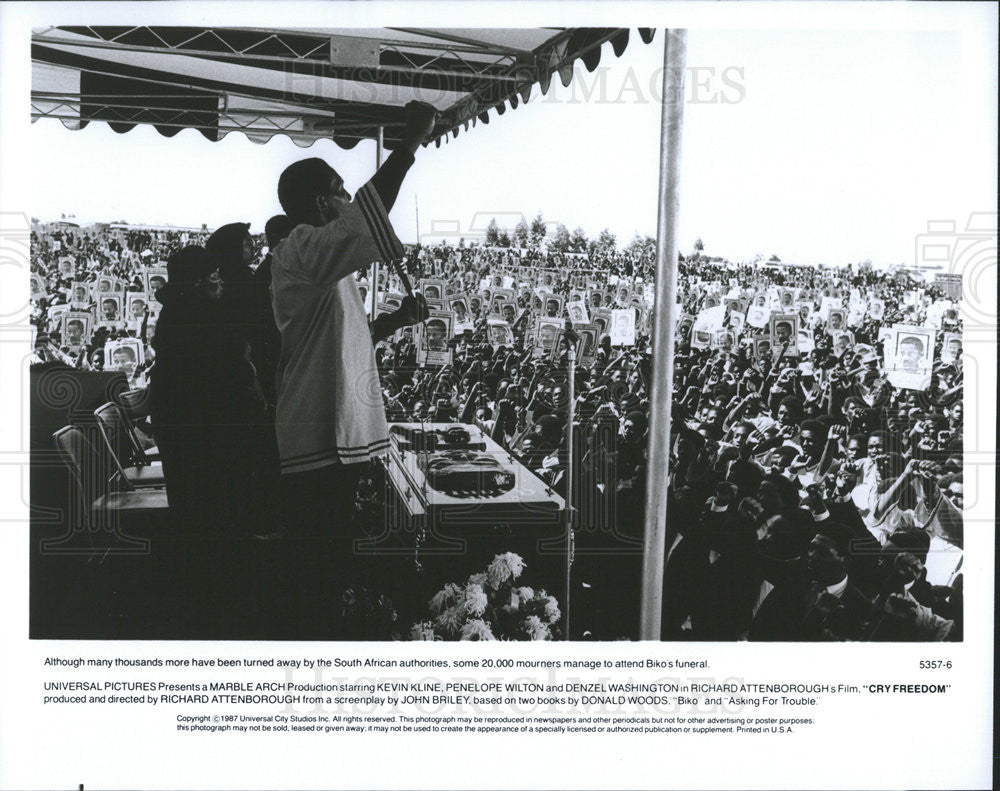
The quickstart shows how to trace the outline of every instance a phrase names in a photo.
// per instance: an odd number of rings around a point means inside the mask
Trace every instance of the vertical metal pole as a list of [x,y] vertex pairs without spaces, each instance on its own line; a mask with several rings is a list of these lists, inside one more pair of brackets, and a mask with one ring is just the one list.
[[378,283],[380,271],[380,265],[378,261],[374,261],[372,268],[372,280],[369,286],[369,293],[371,297],[370,320],[373,321],[377,318],[378,302]]
[[684,83],[686,59],[686,29],[665,31],[657,239],[653,339],[653,359],[644,522],[644,549],[640,621],[640,640],[660,640],[661,631],[662,592],[666,538],[668,461],[670,449],[671,403],[673,392],[674,330],[673,307],[677,275],[677,257],[676,222],[679,204],[680,160],[684,102]]
[[575,542],[574,525],[574,478],[573,474],[574,464],[574,437],[576,342],[571,338],[568,347],[568,402],[566,436],[566,447],[567,459],[565,476],[566,484],[565,497],[566,561],[565,571],[564,612],[565,619],[564,640],[570,640],[571,571],[573,560]]
[[[372,304],[370,312],[370,320],[374,321],[377,315],[377,283],[379,268],[378,262],[373,262],[371,275],[370,290],[372,297]],[[384,129],[379,125],[376,140],[376,152],[375,159],[376,171],[381,167],[383,155]]]
[[416,235],[416,239],[418,245],[420,242],[419,211],[418,206],[418,199],[416,193],[414,197],[415,203],[415,215]]

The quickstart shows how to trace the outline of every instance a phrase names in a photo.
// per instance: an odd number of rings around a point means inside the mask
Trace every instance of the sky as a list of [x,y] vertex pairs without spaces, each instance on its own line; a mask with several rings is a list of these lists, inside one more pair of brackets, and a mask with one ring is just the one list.
[[[701,237],[708,253],[746,261],[759,254],[801,263],[842,263],[872,259],[876,264],[914,263],[916,239],[932,220],[956,220],[962,228],[970,211],[996,211],[996,74],[970,71],[968,43],[958,31],[694,30],[688,33],[688,84],[682,147],[682,175],[678,240],[683,251]],[[589,75],[580,64],[569,89],[556,80],[544,98],[536,88],[529,102],[440,146],[421,149],[390,217],[404,243],[417,240],[417,213],[424,242],[450,232],[470,237],[494,215],[511,228],[520,214],[583,229],[593,237],[607,226],[625,244],[635,233],[655,235],[660,113],[658,94],[663,41],[662,32],[647,46],[634,34],[624,56],[616,59],[607,44],[599,71]],[[346,152],[327,140],[302,149],[280,136],[261,146],[235,133],[214,144],[189,129],[168,140],[146,126],[120,136],[99,122],[72,133],[56,121],[43,120],[31,125],[30,142],[36,178],[31,215],[50,220],[69,213],[84,221],[118,220],[186,226],[248,220],[257,232],[269,216],[278,212],[276,180],[284,166],[307,156],[322,156],[343,174],[349,189],[357,189],[374,170],[374,142]]]

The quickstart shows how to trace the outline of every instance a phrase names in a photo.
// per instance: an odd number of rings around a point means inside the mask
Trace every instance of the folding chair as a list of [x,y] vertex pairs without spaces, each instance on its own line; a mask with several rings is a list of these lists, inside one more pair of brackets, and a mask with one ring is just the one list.
[[168,507],[166,489],[143,489],[131,491],[112,491],[102,455],[81,429],[74,426],[66,426],[53,434],[54,443],[61,459],[68,469],[73,490],[66,516],[67,527],[75,531],[85,531],[92,534],[101,531],[109,532],[119,539],[119,548],[123,551],[148,551],[148,540],[127,536],[122,529],[153,525],[165,515]]
[[127,425],[122,409],[112,402],[108,402],[96,409],[94,413],[103,443],[112,463],[110,473],[112,479],[117,478],[127,490],[165,486],[161,462],[149,462],[143,465],[122,465],[122,457],[128,458],[127,454],[130,444]]
[[132,457],[134,466],[144,466],[154,461],[160,461],[158,447],[145,448],[140,440],[136,426],[136,421],[149,416],[149,388],[125,391],[120,396],[120,412],[132,450]]

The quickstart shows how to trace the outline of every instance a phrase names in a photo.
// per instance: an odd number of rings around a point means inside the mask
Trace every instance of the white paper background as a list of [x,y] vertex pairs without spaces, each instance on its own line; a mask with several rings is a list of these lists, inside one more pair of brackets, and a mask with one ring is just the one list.
[[[3,609],[0,613],[0,788],[256,788],[661,787],[984,788],[989,786],[992,688],[996,342],[995,328],[966,320],[966,523],[966,639],[959,645],[720,645],[602,644],[386,646],[28,641],[27,408],[27,266],[0,266],[3,301],[0,353],[4,421],[0,425],[0,502]],[[46,671],[40,664],[45,656],[366,656],[375,649],[387,656],[672,657],[710,658],[712,676],[783,680],[825,678],[848,682],[949,682],[954,688],[948,696],[838,697],[822,707],[822,725],[788,739],[636,736],[482,736],[312,737],[194,736],[175,732],[172,710],[39,705],[41,682],[50,678],[85,678],[90,674]],[[980,195],[983,182],[996,184],[996,9],[990,5],[690,4],[379,4],[160,4],[138,8],[120,4],[4,4],[0,7],[2,104],[0,135],[0,211],[32,213],[35,190],[60,189],[58,184],[36,184],[32,177],[35,158],[28,118],[30,81],[29,30],[34,24],[115,23],[237,24],[259,26],[374,26],[641,25],[735,30],[814,29],[955,31],[962,38],[955,101],[968,120],[968,150],[927,152],[927,157],[952,157],[979,168],[956,166],[953,176]],[[977,282],[978,316],[995,317],[996,262]],[[921,658],[952,659],[952,672],[918,673]],[[682,173],[682,213],[686,183],[707,177],[725,183],[726,173]],[[835,75],[839,64],[789,64],[789,68],[824,68]],[[170,156],[171,141],[160,138],[153,156]],[[584,169],[572,189],[593,189]],[[498,123],[517,125],[518,111]],[[146,677],[138,671],[115,676],[124,679]],[[928,219],[936,219],[940,206],[928,206]],[[921,162],[913,162],[913,179],[920,179]],[[843,188],[867,188],[858,181]]]

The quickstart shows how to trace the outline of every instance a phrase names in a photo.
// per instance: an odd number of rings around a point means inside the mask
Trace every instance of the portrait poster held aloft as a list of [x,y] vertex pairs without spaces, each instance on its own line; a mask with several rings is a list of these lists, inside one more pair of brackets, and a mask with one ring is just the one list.
[[590,318],[586,305],[583,299],[579,299],[568,302],[567,308],[570,320],[575,324],[585,324],[589,322]]
[[610,332],[612,346],[634,346],[636,341],[636,320],[635,311],[631,308],[624,308],[612,310],[612,322]]
[[952,365],[961,363],[963,352],[962,333],[954,332],[945,332],[943,338],[941,350],[941,361]]
[[440,366],[450,364],[452,360],[453,350],[449,343],[453,335],[454,317],[450,311],[431,311],[428,319],[424,322],[420,331],[417,347],[417,364],[422,365]]
[[41,299],[47,293],[47,287],[43,278],[37,273],[30,273],[29,280],[30,294],[32,299]]
[[71,295],[70,300],[70,304],[73,309],[84,310],[88,310],[92,303],[90,284],[80,281],[73,281],[70,290]]
[[60,317],[61,346],[69,348],[72,353],[79,353],[82,348],[90,343],[93,326],[93,315],[88,312],[66,310]]
[[934,356],[936,333],[932,328],[909,325],[898,324],[890,327],[890,333],[883,346],[884,362],[889,381],[894,387],[922,391],[927,390],[931,383],[931,372]]
[[143,273],[143,280],[148,300],[150,303],[155,299],[155,295],[158,290],[168,282],[168,273],[166,267],[148,267]]
[[502,319],[492,318],[487,319],[487,336],[489,342],[495,350],[501,347],[511,348],[514,343],[514,335],[512,329],[508,323]]
[[110,292],[108,293],[102,293],[97,296],[98,323],[116,326],[123,323],[122,310],[122,294]]
[[771,315],[769,322],[770,333],[774,351],[776,355],[782,353],[786,356],[798,356],[798,313],[776,313]]
[[534,334],[534,342],[532,354],[535,358],[547,359],[551,354],[554,346],[564,325],[562,320],[540,317],[535,321]]
[[104,346],[104,370],[111,371],[119,371],[125,374],[130,388],[143,388],[146,384],[146,376],[142,371],[145,361],[144,347],[139,338],[122,338],[107,341]]

